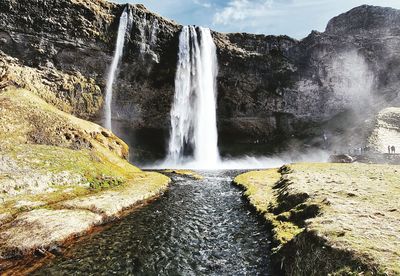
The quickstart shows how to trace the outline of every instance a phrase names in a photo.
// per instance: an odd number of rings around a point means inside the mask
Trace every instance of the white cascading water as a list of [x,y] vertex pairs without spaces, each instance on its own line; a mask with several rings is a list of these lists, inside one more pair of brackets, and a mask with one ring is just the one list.
[[195,128],[195,141],[196,145],[195,150],[195,160],[203,166],[207,165],[213,167],[219,162],[218,139],[217,127],[216,106],[217,106],[216,99],[217,86],[216,81],[218,70],[216,48],[209,29],[200,28],[201,37],[200,52],[201,59],[199,79],[197,84],[200,88],[197,97],[197,114]]
[[125,37],[128,25],[128,21],[129,17],[128,10],[129,9],[125,8],[120,18],[117,39],[115,51],[111,66],[108,74],[106,87],[105,108],[105,122],[104,126],[112,131],[112,107],[113,89],[113,85],[115,81],[116,73],[121,59],[123,54],[123,50],[125,42]]
[[213,168],[219,163],[220,159],[218,148],[218,138],[216,122],[216,79],[218,71],[216,48],[209,29],[205,28],[196,28],[192,26],[184,26],[180,35],[178,62],[175,83],[175,93],[173,106],[171,112],[171,136],[169,144],[169,151],[166,163],[169,166],[180,166],[188,159],[184,157],[186,147],[190,147],[193,151],[193,168],[198,168],[202,169]]
[[192,118],[189,114],[194,113],[191,98],[192,91],[191,86],[191,74],[192,68],[190,53],[190,35],[189,26],[184,26],[179,39],[179,48],[178,61],[175,82],[175,92],[173,104],[171,111],[171,129],[169,145],[169,150],[167,159],[167,163],[178,163],[183,157],[185,144],[192,144],[191,129],[193,125]]

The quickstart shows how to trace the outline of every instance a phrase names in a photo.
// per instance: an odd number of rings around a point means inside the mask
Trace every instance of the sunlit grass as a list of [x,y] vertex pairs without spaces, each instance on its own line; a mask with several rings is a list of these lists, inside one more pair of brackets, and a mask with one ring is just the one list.
[[[316,233],[319,239],[323,239],[327,246],[346,252],[352,252],[354,264],[360,262],[380,273],[386,273],[390,275],[396,275],[400,273],[400,242],[399,238],[400,228],[400,166],[357,164],[304,163],[287,166],[280,174],[275,170],[271,170],[247,173],[237,177],[234,181],[246,188],[246,194],[254,206],[263,213],[272,226],[273,237],[278,247],[274,249],[278,251],[306,229],[308,233]],[[357,265],[351,268],[347,263],[343,263],[343,271],[357,271]]]

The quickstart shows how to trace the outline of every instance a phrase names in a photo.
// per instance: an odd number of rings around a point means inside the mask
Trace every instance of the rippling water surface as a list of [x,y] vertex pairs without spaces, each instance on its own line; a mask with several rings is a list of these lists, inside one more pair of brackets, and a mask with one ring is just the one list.
[[38,275],[225,275],[269,275],[269,245],[267,228],[261,219],[251,211],[247,203],[242,199],[240,190],[231,184],[235,172],[202,172],[206,179],[198,181],[182,177],[174,177],[174,183],[166,194],[153,203],[137,210],[122,220],[101,232],[93,235],[69,249],[66,254],[55,259],[35,274]]

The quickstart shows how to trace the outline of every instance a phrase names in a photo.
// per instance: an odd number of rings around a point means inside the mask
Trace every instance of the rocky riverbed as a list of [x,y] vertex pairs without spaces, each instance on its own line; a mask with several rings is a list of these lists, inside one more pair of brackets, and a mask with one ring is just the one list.
[[235,177],[235,183],[243,187],[250,202],[266,219],[272,227],[273,237],[275,245],[273,260],[276,266],[281,267],[285,275],[350,275],[357,274],[388,275],[398,275],[400,271],[400,238],[400,205],[398,199],[400,195],[400,166],[392,165],[346,164],[305,164],[286,165],[279,169],[251,172]]

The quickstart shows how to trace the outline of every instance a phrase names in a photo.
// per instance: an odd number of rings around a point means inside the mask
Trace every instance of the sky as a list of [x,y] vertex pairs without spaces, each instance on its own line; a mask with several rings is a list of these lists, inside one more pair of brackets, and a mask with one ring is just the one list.
[[137,1],[133,0],[114,0],[114,2],[122,3],[143,4],[150,10],[157,13],[162,16],[173,20],[183,25],[198,25],[211,28],[216,31],[223,32],[244,32],[260,34],[283,35],[287,35],[299,39],[306,37],[312,30],[324,31],[327,24],[330,19],[357,6],[365,4],[396,8],[400,10],[400,0],[141,0]]

